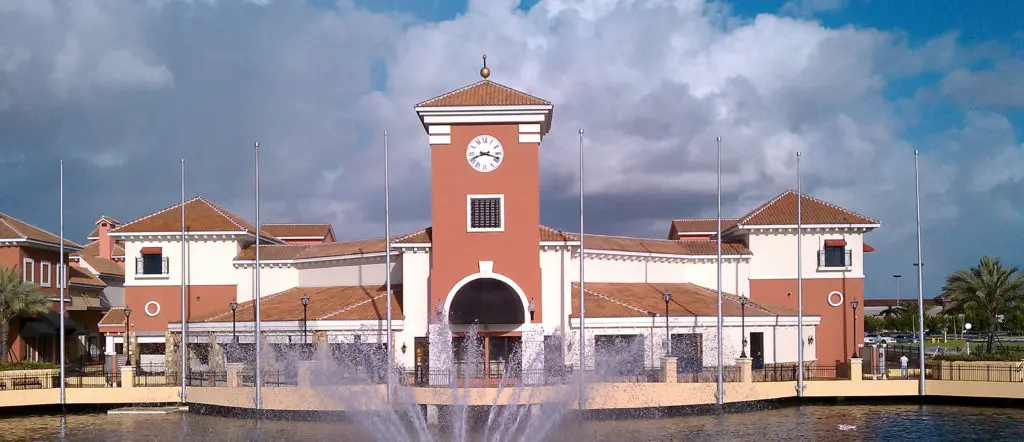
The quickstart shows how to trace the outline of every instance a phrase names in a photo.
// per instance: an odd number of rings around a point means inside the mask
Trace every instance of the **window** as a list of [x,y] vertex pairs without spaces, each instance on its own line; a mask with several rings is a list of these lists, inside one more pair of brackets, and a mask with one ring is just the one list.
[[52,266],[50,262],[44,261],[40,263],[40,286],[45,287],[51,287],[51,276]]
[[136,275],[166,275],[169,273],[168,264],[168,258],[164,257],[160,247],[143,247],[141,250],[141,257],[137,258],[136,263]]
[[504,230],[504,209],[503,205],[504,195],[467,195],[467,215],[468,231],[473,232],[495,232]]
[[847,268],[851,266],[852,256],[851,250],[847,249],[846,240],[825,240],[823,248],[819,253],[818,267],[822,268]]
[[35,281],[34,274],[35,276],[35,262],[30,258],[24,258],[22,267],[23,273],[23,281],[29,283],[34,283]]

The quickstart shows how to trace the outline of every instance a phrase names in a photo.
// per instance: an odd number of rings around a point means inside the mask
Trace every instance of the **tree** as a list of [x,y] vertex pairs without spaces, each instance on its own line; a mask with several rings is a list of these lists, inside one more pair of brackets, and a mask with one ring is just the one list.
[[18,268],[0,267],[0,363],[7,362],[10,349],[8,335],[11,322],[17,317],[30,316],[48,311],[51,303],[49,296],[39,291],[39,287],[34,284],[24,282],[21,273]]
[[1024,273],[1019,272],[1019,267],[1004,267],[998,258],[984,256],[978,265],[966,270],[959,270],[947,277],[942,296],[950,302],[950,312],[974,313],[986,319],[988,330],[987,353],[993,353],[995,334],[998,323],[997,317],[1002,314],[1008,314],[1019,308],[1024,294]]

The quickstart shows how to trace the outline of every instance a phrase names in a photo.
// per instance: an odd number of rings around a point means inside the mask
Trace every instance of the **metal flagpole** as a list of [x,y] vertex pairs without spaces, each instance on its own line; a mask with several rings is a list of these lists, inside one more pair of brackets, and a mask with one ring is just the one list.
[[186,386],[188,353],[187,348],[187,310],[186,279],[186,231],[185,188],[185,160],[181,157],[180,164],[180,172],[181,176],[180,180],[181,204],[180,212],[181,218],[181,321],[181,381],[180,402],[184,404],[186,401]]
[[923,286],[923,264],[922,260],[921,229],[920,191],[919,170],[919,152],[915,149],[915,174],[916,196],[917,239],[917,266],[918,288],[918,315],[919,349],[919,383],[920,395],[924,396],[926,394],[925,387],[925,353],[924,330]]
[[804,382],[804,336],[802,284],[803,283],[802,260],[802,190],[801,166],[800,163],[801,153],[797,151],[796,156],[797,182],[797,273],[798,333],[798,382],[797,389],[798,397],[803,397],[805,387]]
[[721,224],[722,220],[721,199],[722,190],[721,185],[721,137],[716,137],[717,151],[717,215],[716,220],[717,228],[716,233],[717,241],[717,333],[718,339],[717,360],[717,380],[716,403],[721,406],[724,402],[724,353],[722,299],[723,272],[722,265],[722,228]]
[[261,346],[260,305],[261,301],[260,290],[260,242],[259,193],[259,143],[258,141],[254,143],[255,169],[255,224],[256,224],[254,284],[254,318],[255,340],[255,396],[254,401],[255,409],[259,412],[262,408],[262,399],[261,395],[262,379]]
[[386,243],[385,268],[386,289],[387,339],[387,399],[389,405],[392,401],[392,376],[394,352],[393,350],[392,327],[391,276],[391,246],[390,223],[389,180],[389,165],[387,131],[384,131],[384,169],[385,187],[384,191],[385,209],[385,239]]
[[59,191],[59,214],[60,218],[59,245],[58,285],[59,289],[59,307],[60,317],[59,321],[60,343],[60,402],[63,410],[66,401],[65,378],[66,369],[65,358],[65,300],[64,295],[67,278],[65,276],[67,261],[64,255],[64,193],[63,160],[60,160]]
[[585,378],[585,348],[586,344],[585,331],[585,318],[584,257],[584,156],[584,146],[583,141],[584,133],[584,129],[580,128],[578,132],[579,138],[579,155],[580,189],[579,204],[580,208],[579,213],[580,221],[579,244],[579,271],[580,305],[579,350],[580,372],[581,378],[580,392],[579,409],[584,409],[584,401],[585,385],[583,381]]

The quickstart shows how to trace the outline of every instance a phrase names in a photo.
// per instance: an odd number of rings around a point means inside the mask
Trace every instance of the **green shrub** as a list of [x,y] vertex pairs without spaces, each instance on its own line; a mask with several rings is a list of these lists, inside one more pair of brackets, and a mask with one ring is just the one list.
[[49,369],[55,369],[59,368],[59,365],[53,363],[43,362],[21,361],[23,362],[7,363],[0,363],[0,371],[30,370]]
[[994,354],[980,353],[974,353],[970,354],[951,354],[935,356],[933,359],[937,361],[948,361],[952,362],[959,361],[965,362],[982,361],[1019,361],[1020,359],[1018,355],[1014,354],[1002,354],[998,353]]

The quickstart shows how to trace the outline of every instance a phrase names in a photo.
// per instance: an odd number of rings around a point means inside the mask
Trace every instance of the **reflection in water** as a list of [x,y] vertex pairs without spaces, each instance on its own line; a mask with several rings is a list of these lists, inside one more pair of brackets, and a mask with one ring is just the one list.
[[[715,416],[686,416],[649,419],[593,420],[581,422],[568,418],[549,434],[549,441],[627,441],[728,440],[758,441],[767,440],[1017,440],[1024,429],[1024,410],[1014,409],[908,405],[904,406],[803,406]],[[326,441],[357,442],[372,440],[358,424],[338,420],[324,421],[251,420],[181,413],[161,416],[111,416],[104,414],[71,414],[64,419],[59,416],[28,416],[0,418],[0,439],[7,441],[93,441],[126,440],[236,441],[249,440],[282,441]],[[848,431],[838,430],[841,425],[856,426]]]

